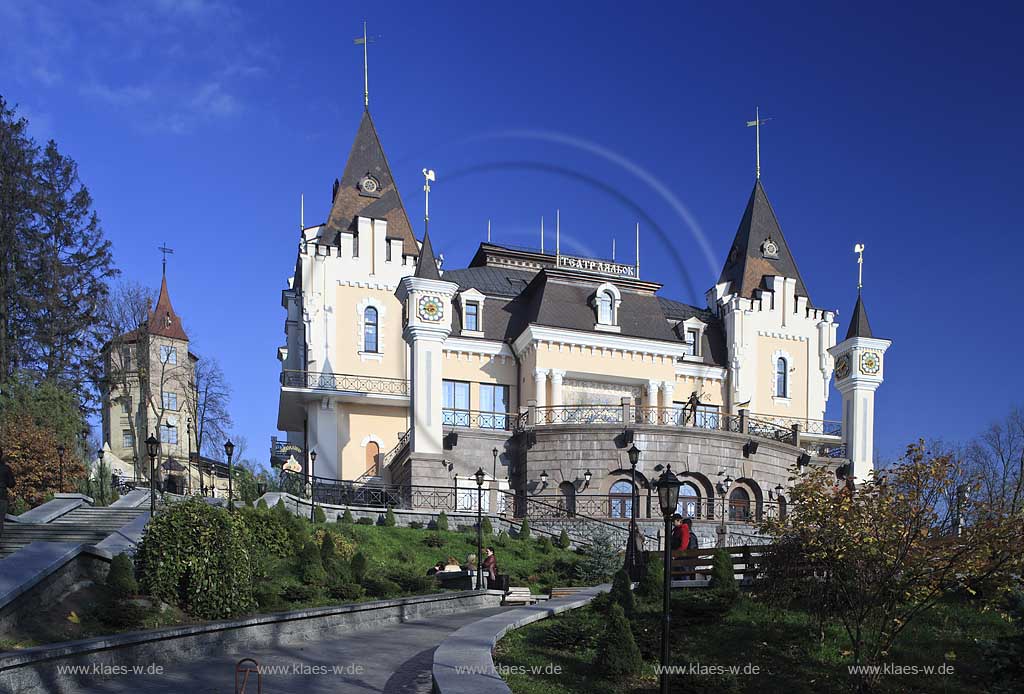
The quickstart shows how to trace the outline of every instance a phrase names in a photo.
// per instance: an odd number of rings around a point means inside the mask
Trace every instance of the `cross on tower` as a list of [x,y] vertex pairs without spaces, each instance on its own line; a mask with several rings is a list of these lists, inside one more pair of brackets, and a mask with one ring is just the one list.
[[366,23],[364,20],[363,25],[363,35],[354,39],[354,45],[362,45],[363,49],[364,75],[364,107],[368,108],[368,53],[367,49],[368,43],[375,42],[379,36],[367,36]]
[[162,254],[162,271],[163,275],[166,275],[166,270],[167,254],[173,254],[174,250],[168,247],[167,246],[165,241],[158,249]]

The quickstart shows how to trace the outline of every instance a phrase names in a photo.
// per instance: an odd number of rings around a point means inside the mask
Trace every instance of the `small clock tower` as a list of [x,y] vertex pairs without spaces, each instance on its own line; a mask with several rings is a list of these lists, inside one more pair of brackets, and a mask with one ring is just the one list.
[[397,298],[403,303],[404,323],[403,337],[410,347],[411,419],[410,458],[414,460],[425,458],[440,458],[443,452],[442,439],[442,347],[452,328],[452,301],[459,285],[441,279],[428,233],[425,233],[415,274],[402,279],[396,291]]
[[872,332],[862,298],[859,293],[845,340],[828,350],[835,360],[834,371],[836,386],[842,395],[842,429],[847,447],[847,456],[852,464],[854,474],[862,478],[874,470],[873,457],[874,393],[884,379],[884,354],[891,344],[890,340],[875,337]]

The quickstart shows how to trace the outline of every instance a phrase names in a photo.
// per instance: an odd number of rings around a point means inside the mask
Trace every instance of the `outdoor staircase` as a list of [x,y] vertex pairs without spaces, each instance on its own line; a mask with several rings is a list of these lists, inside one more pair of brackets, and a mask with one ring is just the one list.
[[28,523],[6,522],[0,542],[0,560],[34,541],[51,542],[65,542],[83,544],[95,544],[147,512],[149,508],[111,508],[82,506],[48,523]]

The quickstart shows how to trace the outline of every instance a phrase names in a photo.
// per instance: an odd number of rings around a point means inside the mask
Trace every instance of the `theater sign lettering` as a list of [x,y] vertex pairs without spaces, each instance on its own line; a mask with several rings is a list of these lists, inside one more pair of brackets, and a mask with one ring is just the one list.
[[604,274],[622,277],[636,277],[636,270],[635,266],[593,259],[583,258],[563,255],[559,255],[557,261],[558,266],[564,268]]

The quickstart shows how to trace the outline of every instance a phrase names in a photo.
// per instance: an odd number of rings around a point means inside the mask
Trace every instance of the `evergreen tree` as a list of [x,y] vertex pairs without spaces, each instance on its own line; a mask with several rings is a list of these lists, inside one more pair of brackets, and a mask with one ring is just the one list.
[[712,570],[709,584],[709,588],[719,593],[728,594],[734,594],[738,592],[738,586],[735,576],[733,563],[731,555],[725,549],[719,548],[714,552]]
[[388,527],[395,527],[396,523],[396,518],[394,513],[391,507],[389,506],[386,512],[384,525]]
[[642,658],[623,610],[619,603],[613,602],[610,606],[604,630],[599,639],[593,664],[598,671],[611,678],[618,679],[638,674],[642,668]]
[[357,552],[352,558],[350,562],[351,573],[354,580],[358,583],[362,583],[367,571],[367,560],[365,556],[362,552]]
[[489,516],[483,516],[481,525],[482,535],[489,536],[493,535],[493,527],[491,522]]
[[624,568],[620,568],[615,574],[613,584],[611,591],[611,597],[614,602],[621,606],[624,614],[628,618],[632,618],[635,608],[635,600],[630,579]]
[[517,537],[524,540],[529,539],[530,535],[530,528],[528,519],[524,518],[521,524]]
[[321,556],[321,550],[312,541],[305,544],[299,556],[299,568],[302,580],[306,585],[315,586],[321,586],[325,583],[327,576]]
[[354,523],[354,519],[350,510],[346,508],[343,515],[339,518],[338,522],[343,524],[350,525]]
[[571,542],[567,531],[563,528],[561,531],[558,542],[559,547],[564,550],[568,550],[571,546]]
[[438,516],[436,520],[436,529],[439,531],[447,531],[449,528],[448,518],[445,512],[441,511]]

